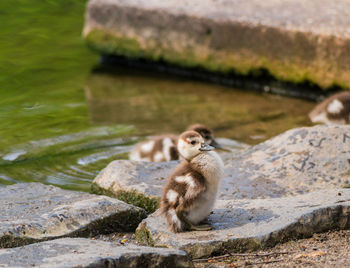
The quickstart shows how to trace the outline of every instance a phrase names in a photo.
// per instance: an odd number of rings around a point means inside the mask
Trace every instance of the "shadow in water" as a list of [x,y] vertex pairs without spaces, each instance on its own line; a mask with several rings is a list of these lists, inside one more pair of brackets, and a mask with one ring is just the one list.
[[184,78],[189,78],[195,80],[224,85],[243,89],[251,91],[268,92],[275,94],[312,100],[320,100],[342,89],[339,86],[335,85],[324,90],[318,86],[318,85],[307,80],[297,83],[279,80],[274,77],[266,68],[259,68],[253,69],[246,74],[241,74],[233,70],[226,72],[217,72],[209,71],[204,68],[199,66],[191,67],[182,67],[175,64],[168,63],[161,59],[155,61],[142,58],[128,58],[124,56],[108,55],[102,55],[101,60],[102,68],[108,70],[116,66],[121,65],[148,71],[154,71]]

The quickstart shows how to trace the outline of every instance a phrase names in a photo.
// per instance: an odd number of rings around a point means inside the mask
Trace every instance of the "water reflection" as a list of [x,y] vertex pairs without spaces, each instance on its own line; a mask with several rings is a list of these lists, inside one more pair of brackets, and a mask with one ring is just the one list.
[[11,184],[17,182],[41,182],[56,185],[68,189],[89,191],[91,182],[101,169],[105,167],[108,163],[116,159],[127,158],[127,153],[135,140],[131,137],[132,127],[116,125],[116,126],[106,126],[92,127],[88,128],[84,131],[57,136],[49,138],[29,141],[29,142],[8,147],[6,154],[0,153],[0,184]]
[[[89,191],[91,180],[110,162],[117,159],[125,159],[134,143],[143,136],[169,132],[179,133],[192,123],[200,122],[213,128],[217,137],[223,137],[247,143],[254,144],[291,128],[310,124],[306,115],[313,105],[311,102],[272,95],[235,90],[231,88],[142,71],[137,71],[124,67],[120,67],[108,72],[96,71],[90,74],[85,85],[85,93],[88,110],[80,104],[78,108],[66,100],[65,113],[58,117],[60,124],[56,124],[53,120],[44,120],[38,116],[40,105],[26,113],[26,120],[33,128],[40,123],[42,128],[35,127],[36,132],[22,126],[27,136],[17,139],[19,143],[7,142],[0,152],[0,186],[20,182],[40,182],[56,185],[67,189]],[[225,138],[219,141],[226,147],[235,150],[243,145]],[[57,110],[58,105],[54,102],[46,108]],[[81,95],[81,104],[84,100],[81,92],[77,92]],[[46,114],[42,110],[39,114]],[[66,90],[61,94],[67,94]]]
[[107,124],[115,123],[122,124],[131,124],[135,126],[138,135],[144,135],[169,132],[181,132],[190,124],[198,122],[208,125],[214,129],[216,136],[226,137],[252,144],[259,142],[294,127],[310,125],[307,114],[312,108],[314,104],[308,101],[267,94],[262,94],[237,90],[222,86],[176,78],[164,75],[132,70],[126,67],[117,67],[112,71],[107,71],[98,70],[92,73],[86,83],[85,91],[89,109],[89,116],[92,123]]

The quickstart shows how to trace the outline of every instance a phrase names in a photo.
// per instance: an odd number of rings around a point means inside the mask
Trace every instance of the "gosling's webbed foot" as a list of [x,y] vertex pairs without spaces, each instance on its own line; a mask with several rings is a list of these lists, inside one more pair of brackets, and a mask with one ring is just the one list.
[[201,225],[194,225],[190,226],[190,231],[208,231],[213,229],[213,227],[209,225],[205,224]]
[[190,231],[205,231],[212,230],[213,228],[213,227],[207,224],[199,225],[194,225],[184,216],[182,211],[178,211],[177,209],[176,213],[178,217],[183,223],[185,225],[185,229],[189,230]]

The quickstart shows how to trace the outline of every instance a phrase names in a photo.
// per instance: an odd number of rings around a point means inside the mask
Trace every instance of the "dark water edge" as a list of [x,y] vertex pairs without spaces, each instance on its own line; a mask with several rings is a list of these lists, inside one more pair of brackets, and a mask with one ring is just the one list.
[[102,55],[100,58],[100,66],[96,67],[94,71],[96,72],[100,71],[105,72],[113,71],[113,68],[119,66],[125,66],[132,67],[137,69],[151,71],[168,74],[189,79],[227,86],[255,92],[261,92],[270,93],[278,95],[314,101],[319,101],[333,94],[342,90],[342,88],[335,86],[325,89],[323,89],[316,84],[306,81],[302,83],[294,83],[286,81],[280,81],[273,76],[265,69],[257,69],[250,71],[250,73],[246,75],[239,74],[236,72],[232,71],[228,73],[217,73],[205,70],[204,68],[198,67],[183,67],[168,63],[162,60],[154,61],[142,58],[128,58],[123,56],[109,55]]

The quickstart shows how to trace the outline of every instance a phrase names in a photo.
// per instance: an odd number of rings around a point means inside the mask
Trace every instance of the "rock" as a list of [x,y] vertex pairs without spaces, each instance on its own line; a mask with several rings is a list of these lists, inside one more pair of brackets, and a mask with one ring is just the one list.
[[233,156],[226,167],[226,177],[223,184],[227,184],[227,190],[220,192],[220,199],[229,199],[224,197],[231,193],[236,198],[253,198],[276,197],[306,193],[312,191],[338,187],[342,187],[350,182],[350,126],[322,125],[318,125],[313,127],[308,127],[298,128],[290,130],[262,143],[252,147],[238,156],[240,157]]
[[82,238],[64,238],[52,241],[48,241],[10,249],[0,249],[0,267],[29,267],[33,266],[37,267],[58,267],[62,268],[67,267],[194,267],[184,251],[160,248],[142,247],[131,245],[123,246],[113,243]]
[[87,7],[85,27],[83,33],[88,45],[103,54],[122,55],[134,58],[145,58],[156,61],[160,60],[186,67],[202,67],[208,70],[226,73],[232,70],[242,74],[255,73],[263,68],[278,79],[295,82],[311,81],[325,88],[335,85],[350,87],[350,56],[348,52],[350,48],[349,15],[350,3],[346,0],[322,0],[318,1],[288,0],[283,1],[273,0],[260,1],[256,0],[249,1],[239,0],[232,1],[216,0],[172,0],[164,1],[152,0],[148,1],[136,0],[90,0]]
[[162,188],[166,181],[166,179],[178,163],[178,161],[164,162],[159,163],[153,162],[147,162],[123,160],[117,160],[112,162],[104,169],[97,176],[92,183],[91,188],[91,192],[99,194],[103,194],[115,197],[123,201],[145,209],[148,213],[152,213],[158,208],[159,198],[161,196]]
[[167,178],[174,168],[178,165],[179,161],[161,162],[147,162],[139,161],[117,160],[110,163],[106,168],[102,170],[94,180],[92,183],[105,190],[110,191],[116,194],[120,191],[136,191],[145,195],[150,198],[159,198],[164,184]]
[[214,209],[213,214],[209,216],[208,220],[215,230],[207,231],[186,232],[174,234],[168,230],[163,216],[159,216],[157,212],[151,215],[140,224],[136,231],[136,235],[138,239],[153,246],[163,246],[185,250],[193,258],[206,257],[217,254],[224,254],[228,251],[235,252],[249,251],[274,246],[275,244],[298,238],[308,237],[317,232],[322,232],[332,229],[350,229],[350,189],[329,189],[310,193],[302,195],[278,198],[256,199],[218,200]]
[[[279,197],[300,194],[322,189],[340,187],[350,183],[350,126],[317,125],[319,126],[292,129],[256,146],[249,147],[233,153],[224,155],[225,175],[221,183],[218,195],[218,199],[230,200],[238,198],[256,198]],[[93,180],[93,187],[96,192],[107,192],[116,196],[127,193],[134,194],[142,200],[152,199],[152,209],[147,209],[142,202],[134,203],[134,197],[131,203],[146,208],[150,213],[155,210],[166,180],[176,166],[177,162],[158,163],[136,162],[124,160],[119,160],[111,163]]]
[[110,233],[117,231],[133,231],[146,215],[145,211],[141,209],[112,198],[94,195],[86,193],[63,190],[57,187],[44,185],[40,183],[21,183],[1,188],[0,186],[0,248],[14,247],[28,244],[40,241],[67,236],[87,236]]

